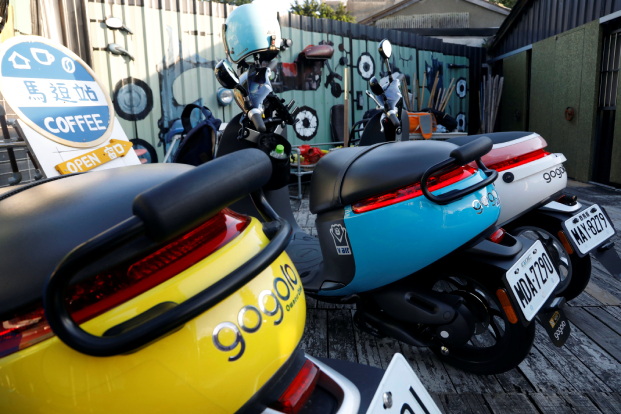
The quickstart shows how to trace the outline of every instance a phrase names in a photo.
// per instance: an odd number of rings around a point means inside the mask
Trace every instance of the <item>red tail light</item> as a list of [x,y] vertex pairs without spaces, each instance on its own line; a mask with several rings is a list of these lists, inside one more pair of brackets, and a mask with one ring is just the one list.
[[516,167],[536,160],[544,157],[551,154],[542,149],[537,150],[506,160],[486,166],[490,169],[495,170],[499,172],[507,169]]
[[488,239],[494,243],[499,244],[504,239],[505,233],[506,233],[504,229],[500,228],[494,232]]
[[[352,210],[356,213],[362,213],[395,204],[403,201],[421,196],[423,194],[419,182],[381,195],[370,197],[352,205]],[[473,175],[478,170],[470,166],[462,166],[444,173],[440,173],[429,178],[428,183],[428,187],[430,191],[434,191],[446,187]]]
[[320,370],[308,359],[294,380],[276,403],[272,404],[271,408],[287,414],[298,414],[310,397],[314,390],[320,374]]
[[[133,298],[189,268],[225,245],[242,232],[250,222],[250,218],[226,209],[188,233],[177,238],[165,246],[134,263],[126,264],[84,280],[67,289],[66,304],[76,323],[83,323]],[[45,318],[42,303],[27,311],[23,312],[8,320],[4,320],[0,329],[0,358],[54,336]]]

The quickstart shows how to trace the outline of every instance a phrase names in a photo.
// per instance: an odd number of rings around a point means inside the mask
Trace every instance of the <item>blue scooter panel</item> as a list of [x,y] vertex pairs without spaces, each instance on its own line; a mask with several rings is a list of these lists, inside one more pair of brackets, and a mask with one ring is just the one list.
[[[489,197],[493,202],[481,199],[492,193],[494,187],[490,185],[448,205],[438,205],[421,196],[389,206],[359,214],[353,212],[351,206],[346,206],[344,221],[354,257],[356,273],[352,282],[341,289],[319,292],[320,295],[333,296],[343,296],[366,291],[390,284],[423,268],[452,252],[485,230],[496,222],[500,213],[500,201],[493,197]],[[436,196],[457,189],[463,189],[483,180],[486,176],[479,170],[475,175],[454,184],[433,192]]]

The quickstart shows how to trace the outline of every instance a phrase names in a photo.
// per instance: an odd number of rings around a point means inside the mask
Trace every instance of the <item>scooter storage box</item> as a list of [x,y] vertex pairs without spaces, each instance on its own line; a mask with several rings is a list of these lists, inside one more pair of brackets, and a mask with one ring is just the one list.
[[[330,290],[323,289],[318,293],[323,295],[342,296],[383,286],[417,271],[441,258],[479,235],[496,222],[500,213],[499,203],[488,203],[488,198],[494,190],[491,185],[446,205],[435,204],[421,194],[399,202],[361,213],[354,212],[352,205],[370,197],[381,195],[420,182],[423,173],[430,167],[448,158],[455,145],[438,141],[411,141],[407,142],[380,144],[372,147],[344,149],[327,154],[317,165],[311,182],[310,210],[318,215],[318,222],[333,211],[344,208],[344,228],[341,232],[347,236],[342,240],[332,235],[332,245],[324,250],[325,241],[321,244],[324,258],[330,256],[331,260],[344,262],[353,256],[355,264],[355,277],[352,282],[342,287]],[[483,180],[486,176],[480,171],[473,171],[469,176],[448,186],[432,192],[437,195],[457,189],[463,189]],[[390,272],[385,271],[389,266]]]
[[548,153],[543,149],[548,146],[546,142],[538,133],[524,132],[503,132],[454,138],[448,142],[463,145],[481,136],[488,136],[494,143],[493,149],[481,159],[486,166],[499,172],[499,178],[495,183],[497,191],[502,198],[503,206],[498,222],[501,225],[513,219],[524,212],[540,204],[552,195],[558,193],[567,186],[567,175],[562,163],[567,160],[563,154]]
[[280,135],[271,133],[269,134],[262,134],[258,140],[258,148],[269,156],[271,152],[275,150],[277,145],[283,145],[284,149],[284,153],[288,156],[283,159],[276,159],[270,156],[270,160],[272,164],[272,174],[270,180],[263,188],[266,191],[279,189],[290,183],[290,166],[291,144],[283,137]]

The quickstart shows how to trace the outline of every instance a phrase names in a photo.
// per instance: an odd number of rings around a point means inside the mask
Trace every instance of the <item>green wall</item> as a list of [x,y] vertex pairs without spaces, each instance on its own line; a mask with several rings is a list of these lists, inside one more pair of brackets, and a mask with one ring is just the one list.
[[[565,165],[570,177],[587,182],[591,177],[593,155],[594,151],[599,74],[601,42],[602,36],[598,20],[577,28],[534,44],[532,52],[529,129],[542,135],[548,143],[548,150],[554,152],[562,152],[568,159]],[[570,122],[565,119],[565,109],[572,106],[576,115]]]
[[[616,184],[621,184],[621,115],[615,115],[614,131],[613,138],[612,154],[611,158],[610,181]],[[616,99],[617,105],[621,100],[621,88],[617,88],[617,95]]]
[[522,131],[527,130],[528,112],[528,73],[530,62],[530,52],[526,51],[507,58],[503,60],[503,70],[504,82],[501,100],[500,113],[501,131]]

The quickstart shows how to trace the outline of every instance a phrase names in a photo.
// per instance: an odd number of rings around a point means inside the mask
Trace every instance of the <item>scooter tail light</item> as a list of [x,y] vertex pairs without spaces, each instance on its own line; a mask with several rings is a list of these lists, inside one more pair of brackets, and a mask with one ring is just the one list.
[[534,151],[506,160],[495,163],[487,166],[490,169],[500,172],[508,169],[517,167],[531,162],[549,155],[551,154],[542,149],[539,149]]
[[506,233],[504,229],[500,228],[494,232],[489,238],[490,241],[497,244],[501,243]]
[[565,234],[561,229],[559,232],[558,230],[558,235],[561,242],[565,248],[568,254],[570,255],[574,253],[574,251],[570,243]]
[[287,414],[295,414],[299,413],[309,399],[315,388],[321,372],[316,365],[309,360],[307,360],[293,381],[279,399],[269,407]]
[[[423,194],[419,183],[412,184],[390,192],[375,196],[370,197],[352,205],[352,210],[356,213],[362,213],[374,210],[401,202],[418,197]],[[428,181],[428,187],[430,191],[434,191],[456,183],[475,174],[477,169],[468,165],[458,167],[447,172],[439,173],[430,177]]]
[[[66,305],[76,323],[81,324],[141,294],[186,270],[218,250],[244,231],[250,222],[250,218],[225,209],[204,223],[134,263],[125,264],[86,279],[67,288]],[[0,358],[40,342],[54,335],[46,320],[42,304],[40,303],[28,310],[0,323]]]
[[506,290],[501,288],[497,290],[496,294],[507,317],[508,321],[512,324],[518,323],[518,318],[508,296]]

